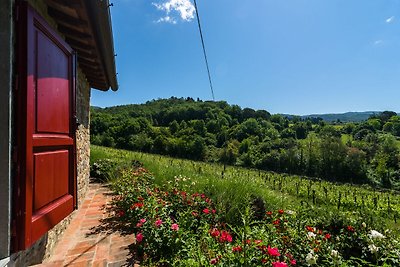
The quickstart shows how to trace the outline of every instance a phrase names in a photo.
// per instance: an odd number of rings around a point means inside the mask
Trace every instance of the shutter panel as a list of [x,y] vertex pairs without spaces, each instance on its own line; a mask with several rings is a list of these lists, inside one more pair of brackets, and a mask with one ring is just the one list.
[[16,249],[26,249],[75,209],[76,197],[75,119],[75,60],[73,51],[65,41],[37,14],[26,4],[20,7],[20,18],[18,31],[18,45],[19,51],[18,58],[20,85],[17,94],[17,127],[18,165],[16,201],[16,226]]

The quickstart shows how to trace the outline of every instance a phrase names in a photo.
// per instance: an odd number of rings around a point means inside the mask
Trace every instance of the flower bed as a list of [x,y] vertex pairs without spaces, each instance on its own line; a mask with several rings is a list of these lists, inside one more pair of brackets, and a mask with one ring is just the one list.
[[136,234],[135,253],[141,258],[144,265],[161,266],[273,266],[354,266],[379,265],[400,266],[400,247],[398,237],[393,236],[390,231],[381,233],[371,228],[362,221],[350,224],[339,219],[327,223],[321,218],[309,218],[305,220],[295,211],[286,210],[268,211],[260,216],[255,216],[250,204],[241,214],[242,224],[232,225],[224,221],[214,202],[217,198],[211,198],[200,192],[190,192],[191,179],[177,176],[175,180],[158,187],[154,183],[154,176],[145,169],[140,167],[132,170],[128,169],[122,171],[121,177],[112,183],[116,195],[113,204],[116,211],[116,215],[127,231]]

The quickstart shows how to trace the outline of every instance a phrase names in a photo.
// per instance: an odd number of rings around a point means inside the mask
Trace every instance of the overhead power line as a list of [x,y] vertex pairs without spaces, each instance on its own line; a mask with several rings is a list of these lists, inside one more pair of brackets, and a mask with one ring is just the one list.
[[204,40],[201,27],[200,19],[197,5],[196,0],[194,0],[194,4],[196,12],[196,14],[201,40],[203,51],[204,56],[207,69],[208,76],[209,80],[210,87],[212,95],[212,99],[215,100],[214,93],[211,76],[210,73],[208,61],[205,47]]

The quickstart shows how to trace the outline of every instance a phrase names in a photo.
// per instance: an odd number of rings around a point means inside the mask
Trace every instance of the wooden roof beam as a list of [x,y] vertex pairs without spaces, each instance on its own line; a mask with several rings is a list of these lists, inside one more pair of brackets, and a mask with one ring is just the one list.
[[65,25],[59,24],[58,26],[58,30],[66,36],[74,38],[84,39],[88,40],[92,40],[92,35],[89,34],[84,32],[79,31],[71,27],[69,27]]
[[83,27],[81,26],[87,27],[88,23],[87,21],[80,19],[76,17],[71,16],[59,10],[49,6],[48,11],[49,15],[57,18],[57,22],[63,24],[65,24],[77,27]]

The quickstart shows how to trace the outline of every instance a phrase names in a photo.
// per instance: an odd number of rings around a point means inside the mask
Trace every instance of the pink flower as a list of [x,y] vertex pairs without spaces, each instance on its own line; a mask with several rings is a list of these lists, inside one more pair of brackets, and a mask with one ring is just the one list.
[[160,219],[159,219],[155,221],[155,225],[156,227],[160,227],[162,225],[163,221]]
[[213,265],[217,264],[218,260],[217,258],[214,258],[210,260],[210,264]]
[[290,264],[294,266],[295,265],[297,264],[296,260],[294,259],[290,261]]
[[203,208],[203,213],[208,214],[209,214],[209,210],[210,209],[206,208],[204,210]]
[[143,225],[146,221],[146,219],[140,219],[136,226],[138,227],[142,227]]
[[282,262],[273,262],[272,265],[274,267],[287,267],[288,265],[286,263]]
[[268,254],[271,256],[277,257],[281,255],[280,254],[278,250],[278,248],[271,248],[269,245],[267,249],[268,250]]
[[136,242],[138,243],[142,242],[143,238],[143,234],[141,232],[137,234],[136,235]]
[[171,225],[171,229],[174,231],[178,231],[179,229],[179,225],[175,223]]
[[213,208],[212,213],[215,214],[216,212],[215,208],[214,210]]

